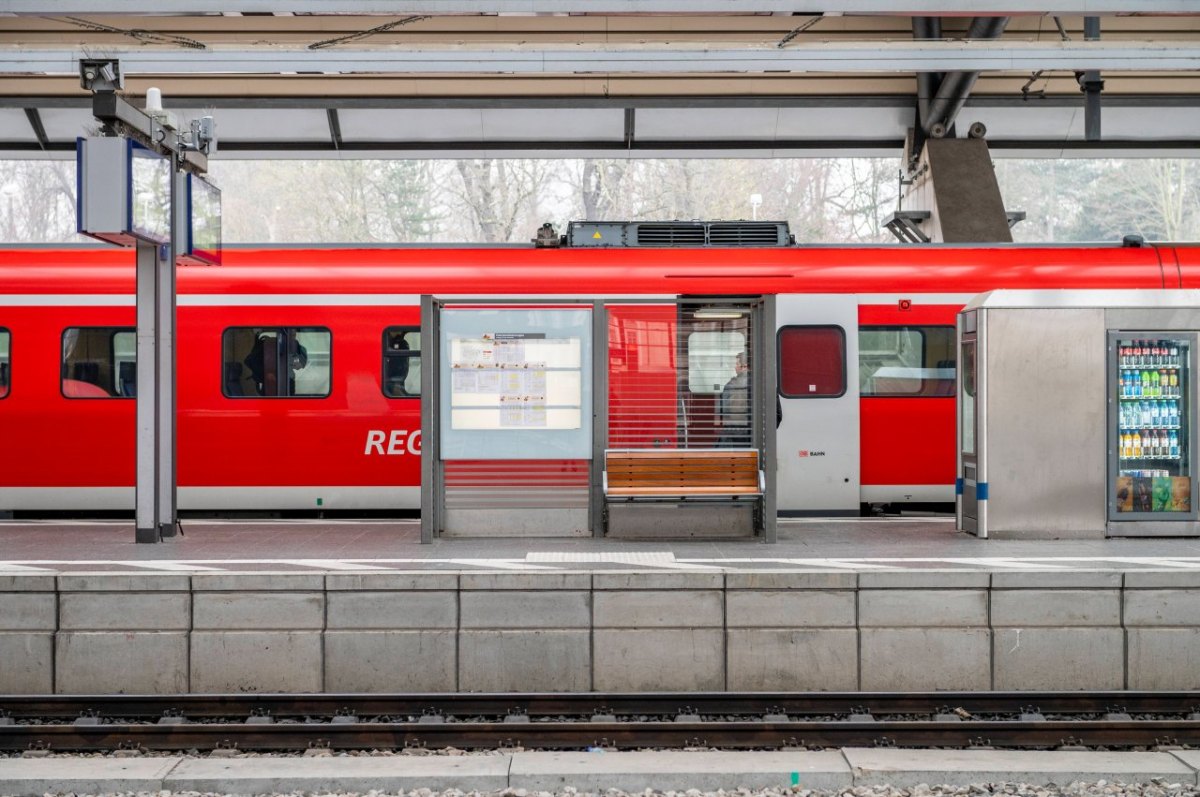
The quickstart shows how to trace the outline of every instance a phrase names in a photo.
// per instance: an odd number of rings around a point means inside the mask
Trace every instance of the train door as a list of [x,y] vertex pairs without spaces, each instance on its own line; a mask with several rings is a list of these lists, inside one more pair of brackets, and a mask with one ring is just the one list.
[[778,483],[778,512],[802,514],[859,513],[860,497],[858,380],[849,376],[858,358],[857,301],[852,295],[779,295],[777,299],[777,372],[782,418],[777,431]]
[[886,305],[861,305],[859,311],[857,380],[860,394],[862,502],[879,504],[946,503],[954,501],[955,455],[955,371],[956,359],[955,320],[959,305],[918,304],[906,299]]

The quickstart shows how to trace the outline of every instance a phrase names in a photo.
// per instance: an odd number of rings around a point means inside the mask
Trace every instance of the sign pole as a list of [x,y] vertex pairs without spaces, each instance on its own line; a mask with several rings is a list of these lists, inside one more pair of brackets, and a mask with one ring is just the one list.
[[186,209],[184,203],[186,174],[179,170],[179,160],[176,152],[171,152],[172,174],[170,190],[170,244],[159,248],[160,254],[157,265],[156,296],[156,369],[158,404],[158,419],[157,530],[160,538],[175,537],[177,527],[176,430],[176,266],[181,248],[180,233],[186,223]]
[[156,301],[159,264],[159,246],[139,241],[136,245],[136,354],[138,365],[136,379],[136,459],[135,514],[136,542],[141,543],[159,542],[158,442],[159,418],[156,398],[158,327],[156,323],[157,308]]
[[[80,232],[124,246],[133,238],[136,254],[136,400],[135,535],[137,543],[154,543],[177,534],[175,333],[176,329],[176,270],[180,257],[195,254],[187,250],[191,209],[187,200],[188,172],[206,172],[208,153],[215,150],[214,124],[210,116],[191,123],[191,135],[178,131],[169,116],[162,109],[157,88],[147,91],[147,111],[138,110],[116,94],[124,85],[117,59],[81,59],[80,64],[81,87],[93,93],[93,116],[104,125],[105,135],[93,140],[129,139],[158,156],[170,159],[167,207],[168,235],[152,237],[136,227],[131,202],[143,200],[133,196],[134,170],[130,160],[128,174],[116,177],[116,187],[110,174],[85,183],[79,199]],[[115,191],[122,201],[114,202],[108,192]],[[85,164],[83,141],[78,162]],[[133,149],[127,149],[125,158],[131,160]],[[98,175],[105,164],[97,164]]]

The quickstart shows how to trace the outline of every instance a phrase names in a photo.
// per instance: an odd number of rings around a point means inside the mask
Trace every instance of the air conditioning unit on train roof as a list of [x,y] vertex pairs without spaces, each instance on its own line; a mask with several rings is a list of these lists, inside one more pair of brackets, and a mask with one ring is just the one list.
[[646,247],[669,248],[705,247],[786,247],[795,243],[786,221],[663,221],[641,222],[591,221],[571,221],[568,226],[565,245],[572,247]]

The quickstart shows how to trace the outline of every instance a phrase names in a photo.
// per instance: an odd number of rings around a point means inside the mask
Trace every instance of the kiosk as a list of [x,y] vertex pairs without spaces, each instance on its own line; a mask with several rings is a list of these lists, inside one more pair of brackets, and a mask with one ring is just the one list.
[[959,315],[957,528],[981,536],[1041,538],[1071,537],[1200,536],[1197,508],[1196,350],[1200,319],[1200,290],[993,291],[974,298]]

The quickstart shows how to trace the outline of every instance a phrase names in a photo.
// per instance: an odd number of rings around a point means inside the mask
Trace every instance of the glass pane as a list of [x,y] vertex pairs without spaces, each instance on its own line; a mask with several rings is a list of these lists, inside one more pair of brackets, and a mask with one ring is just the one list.
[[963,388],[961,418],[961,428],[962,454],[975,454],[975,433],[976,429],[975,416],[976,376],[975,341],[963,342],[961,361],[963,369]]
[[842,395],[845,391],[845,337],[842,328],[834,326],[790,326],[782,328],[778,336],[779,358],[779,390],[782,395],[793,398],[812,397],[833,397]]
[[411,327],[395,327],[385,330],[383,391],[386,396],[395,398],[416,397],[420,396],[420,335],[419,328]]
[[737,374],[737,359],[739,355],[746,356],[746,337],[741,331],[699,331],[689,334],[687,340],[688,389],[694,394],[719,394]]
[[113,353],[116,370],[118,395],[125,397],[136,397],[136,333],[132,331],[121,331],[113,335]]
[[223,393],[230,397],[268,397],[281,395],[278,362],[280,348],[281,330],[255,327],[227,329],[223,336]]
[[6,397],[9,391],[10,373],[10,344],[11,334],[6,330],[0,329],[0,398]]
[[133,397],[136,380],[136,351],[134,330],[114,327],[92,327],[88,328],[68,328],[62,337],[61,387],[63,395],[68,398],[98,398]]
[[950,397],[954,396],[955,332],[952,327],[864,327],[859,330],[859,371],[860,391],[863,396],[935,396]]
[[1192,470],[1190,460],[1190,433],[1189,382],[1190,344],[1186,339],[1131,337],[1117,340],[1117,373],[1112,381],[1117,391],[1117,416],[1120,463],[1115,486],[1116,510],[1123,513],[1191,513]]
[[291,331],[288,337],[287,360],[289,395],[296,396],[326,396],[330,394],[331,374],[331,334],[328,330],[305,329]]

